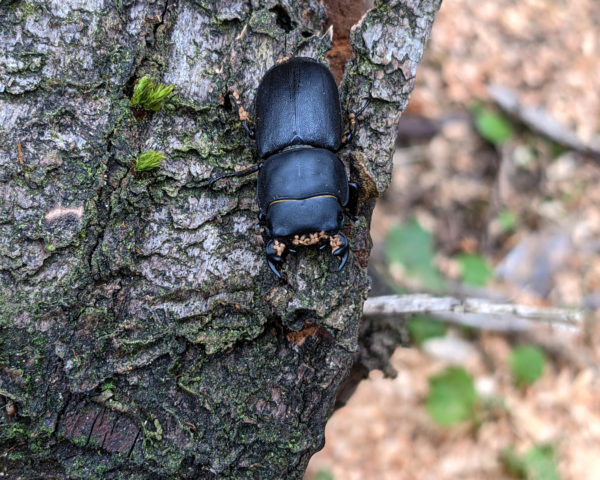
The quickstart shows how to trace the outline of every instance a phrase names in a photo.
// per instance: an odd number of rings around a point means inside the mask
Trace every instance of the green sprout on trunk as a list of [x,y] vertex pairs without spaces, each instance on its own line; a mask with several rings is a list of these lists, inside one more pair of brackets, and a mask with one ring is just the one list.
[[174,89],[174,85],[155,84],[149,76],[144,76],[136,83],[130,103],[131,108],[135,110],[152,111],[157,111],[161,109],[166,99],[170,96]]
[[161,163],[166,157],[162,152],[152,151],[147,151],[140,154],[137,158],[135,162],[134,170],[137,172],[142,172],[151,170],[159,167]]

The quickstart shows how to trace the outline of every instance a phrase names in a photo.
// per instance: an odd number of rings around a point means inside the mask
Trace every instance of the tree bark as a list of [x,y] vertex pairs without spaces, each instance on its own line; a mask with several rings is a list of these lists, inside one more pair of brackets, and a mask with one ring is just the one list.
[[[346,268],[337,274],[335,258],[307,249],[286,261],[284,281],[277,281],[267,267],[256,233],[255,176],[243,177],[209,190],[208,181],[216,173],[257,163],[254,152],[226,96],[235,87],[249,112],[260,77],[280,58],[298,55],[324,59],[330,45],[325,9],[318,1],[104,0],[41,0],[36,2],[0,0],[0,275],[0,433],[0,471],[10,478],[216,478],[300,479],[312,454],[323,446],[325,424],[332,410],[337,390],[356,353],[361,309],[369,288],[366,266],[371,246],[368,229],[374,199],[389,185],[396,122],[406,103],[439,0],[377,2],[350,35],[354,52],[341,85],[344,109],[353,110],[370,98],[353,143],[339,154],[361,187],[360,225],[347,230],[353,253]],[[162,110],[137,120],[128,105],[134,82],[145,74],[175,85],[176,93]],[[150,149],[167,154],[159,170],[135,174],[131,167],[134,157]]]

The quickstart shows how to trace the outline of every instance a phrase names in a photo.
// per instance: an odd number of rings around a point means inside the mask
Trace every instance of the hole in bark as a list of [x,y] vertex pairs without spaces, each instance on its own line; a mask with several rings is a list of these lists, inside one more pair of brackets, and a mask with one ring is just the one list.
[[133,94],[134,86],[138,78],[134,75],[132,75],[128,80],[123,89],[124,94],[127,98],[131,98]]
[[327,9],[328,21],[327,28],[333,24],[333,38],[332,47],[327,54],[330,67],[338,83],[340,83],[344,72],[345,65],[351,54],[350,38],[349,38],[351,27],[359,21],[366,11],[373,7],[373,0],[325,0],[325,5]]
[[293,319],[290,323],[295,326],[297,330],[308,328],[311,324],[311,315],[309,310],[300,308],[294,312]]
[[233,104],[230,98],[229,94],[226,93],[224,96],[223,103],[223,107],[228,111],[232,111],[233,109]]
[[293,30],[296,26],[296,22],[293,22],[286,9],[280,5],[277,5],[270,9],[270,11],[276,13],[276,21],[277,25],[281,28],[287,33]]

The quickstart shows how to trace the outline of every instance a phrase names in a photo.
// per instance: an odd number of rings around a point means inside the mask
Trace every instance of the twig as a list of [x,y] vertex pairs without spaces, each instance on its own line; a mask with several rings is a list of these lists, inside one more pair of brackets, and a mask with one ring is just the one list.
[[417,294],[415,295],[392,295],[368,298],[364,305],[363,313],[365,317],[427,313],[446,321],[488,330],[498,330],[503,331],[528,329],[535,323],[579,329],[583,324],[584,315],[582,311],[566,309],[535,307],[502,303],[494,303],[487,300],[470,298],[462,299],[451,297],[436,297],[428,295]]
[[563,146],[591,156],[598,160],[600,159],[600,150],[594,145],[588,145],[578,138],[576,134],[551,117],[549,113],[542,109],[525,106],[520,100],[515,92],[506,87],[498,85],[490,85],[487,90],[492,100],[498,104],[501,109],[522,122],[531,129]]

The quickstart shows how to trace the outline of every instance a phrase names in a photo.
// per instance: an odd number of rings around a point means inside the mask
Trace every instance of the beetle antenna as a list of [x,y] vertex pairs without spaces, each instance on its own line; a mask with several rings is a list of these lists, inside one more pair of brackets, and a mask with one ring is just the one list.
[[211,179],[208,185],[210,188],[218,181],[225,178],[238,177],[248,175],[253,173],[257,171],[262,167],[262,163],[254,165],[246,169],[231,173],[227,174],[220,175]]
[[367,99],[363,105],[359,110],[358,112],[355,112],[355,116],[357,117],[361,115],[371,103],[371,99],[369,98],[367,98]]

